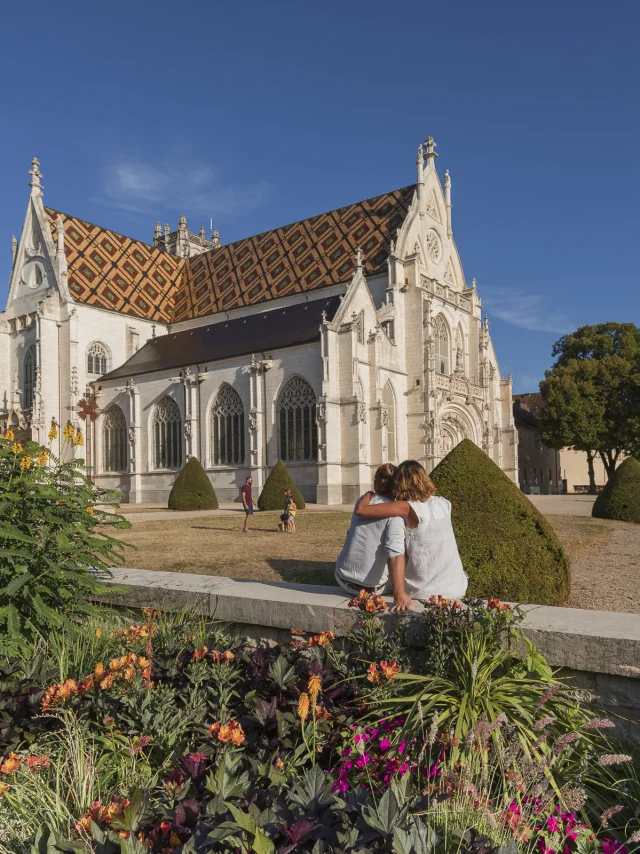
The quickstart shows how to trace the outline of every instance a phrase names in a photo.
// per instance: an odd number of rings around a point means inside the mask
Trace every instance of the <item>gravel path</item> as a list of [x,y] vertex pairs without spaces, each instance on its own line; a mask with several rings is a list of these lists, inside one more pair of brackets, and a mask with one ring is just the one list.
[[626,524],[622,527],[617,527],[606,540],[597,544],[594,549],[572,564],[572,591],[569,603],[571,607],[596,610],[618,611],[630,613],[640,613],[640,525]]

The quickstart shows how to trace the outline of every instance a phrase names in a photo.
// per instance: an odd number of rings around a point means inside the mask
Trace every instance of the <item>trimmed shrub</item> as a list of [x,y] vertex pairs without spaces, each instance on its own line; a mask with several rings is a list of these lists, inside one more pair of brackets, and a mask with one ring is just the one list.
[[640,523],[640,462],[630,456],[616,470],[603,489],[598,495],[592,509],[592,517]]
[[436,467],[430,475],[439,494],[451,501],[453,525],[463,565],[469,578],[468,596],[494,597],[513,602],[558,605],[565,603],[570,591],[570,566],[555,532],[531,502],[495,463],[470,440],[463,440]]
[[208,476],[199,460],[195,457],[191,457],[185,465],[176,479],[172,488],[168,502],[168,509],[183,511],[192,510],[218,509],[218,499]]
[[282,460],[279,460],[272,470],[268,477],[260,494],[258,502],[258,506],[260,510],[282,510],[284,503],[284,493],[285,489],[291,489],[293,497],[298,509],[304,509],[305,502],[303,497],[295,485],[292,478]]

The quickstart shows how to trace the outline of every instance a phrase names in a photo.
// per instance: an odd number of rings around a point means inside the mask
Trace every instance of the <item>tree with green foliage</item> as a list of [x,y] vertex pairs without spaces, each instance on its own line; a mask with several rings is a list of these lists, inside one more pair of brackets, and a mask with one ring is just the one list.
[[567,447],[587,453],[591,493],[596,491],[593,460],[598,453],[610,479],[622,455],[638,452],[640,439],[640,329],[634,324],[605,323],[593,326],[584,326],[558,340],[551,351],[556,361],[539,387],[546,403],[539,415],[539,427],[541,438],[548,446],[556,448]]
[[570,566],[555,532],[531,502],[493,461],[470,440],[463,440],[436,467],[430,474],[438,493],[452,502],[452,521],[462,562],[469,579],[468,596],[495,597],[510,601],[554,605],[562,605],[570,594]]
[[298,509],[304,509],[305,503],[303,496],[297,488],[292,478],[282,460],[279,460],[272,470],[268,477],[260,494],[258,502],[258,506],[260,510],[274,510],[283,509],[284,505],[284,493],[286,489],[291,489],[293,497]]
[[[17,443],[10,427],[0,441],[0,654],[18,655],[30,649],[39,635],[44,636],[68,623],[69,619],[89,611],[89,598],[112,590],[98,580],[95,570],[109,571],[110,567],[122,563],[124,544],[110,535],[109,529],[130,528],[130,523],[115,512],[120,493],[97,488],[89,479],[82,459],[72,459],[63,463],[51,453],[51,444],[58,436],[58,427],[53,423],[49,435],[49,447],[41,447],[37,442]],[[63,432],[65,440],[61,453],[62,459],[69,455],[70,447],[81,445],[82,434],[68,423]]]
[[634,457],[629,457],[621,463],[609,480],[605,487],[597,497],[592,509],[593,517],[640,523],[640,464]]
[[168,502],[168,509],[182,511],[218,509],[219,504],[215,491],[207,474],[199,460],[195,457],[191,457],[180,472],[173,485]]

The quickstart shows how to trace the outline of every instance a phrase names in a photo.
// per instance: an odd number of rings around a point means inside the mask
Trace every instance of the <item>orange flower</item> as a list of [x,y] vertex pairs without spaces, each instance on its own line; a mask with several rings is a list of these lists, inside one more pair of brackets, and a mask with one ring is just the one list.
[[98,663],[97,663],[94,669],[94,673],[96,677],[100,677],[104,674],[105,670],[104,664],[100,662]]
[[380,675],[378,671],[377,664],[372,662],[367,669],[367,680],[373,683],[377,683],[380,679]]
[[4,796],[10,789],[9,785],[3,782],[0,782],[0,797]]
[[225,743],[230,742],[237,746],[243,743],[245,739],[244,731],[241,725],[237,721],[231,720],[223,725],[217,722],[208,728],[207,732],[211,735],[215,736],[221,742]]
[[388,679],[395,679],[397,674],[400,669],[396,662],[392,661],[388,662],[384,660],[380,662],[380,668],[384,675]]
[[308,716],[309,712],[310,705],[309,700],[309,695],[306,693],[301,693],[298,702],[297,711],[300,719],[303,724]]
[[212,725],[212,726],[208,728],[207,732],[211,735],[213,735],[217,736],[220,730],[220,724],[221,723],[217,722]]
[[128,666],[124,672],[124,678],[128,681],[132,680],[135,676],[136,675],[136,671],[132,668]]
[[78,686],[78,694],[85,694],[89,690],[94,687],[94,678],[92,674],[80,682]]
[[6,774],[12,773],[16,771],[20,766],[22,760],[16,753],[10,752],[9,756],[0,767],[0,772]]
[[14,431],[13,431],[12,427],[8,427],[5,432],[4,437],[5,440],[10,441],[14,441],[15,437]]
[[228,650],[224,652],[224,657],[225,661],[229,662],[235,659],[235,657],[234,653],[229,650]]
[[204,646],[199,650],[195,650],[193,654],[193,659],[197,661],[205,657],[208,651],[208,647]]
[[150,660],[144,657],[139,657],[138,660],[139,667],[144,669],[150,667],[151,662],[150,661]]
[[309,678],[308,683],[307,689],[310,696],[311,702],[315,704],[316,697],[322,691],[321,679],[319,675],[314,674]]
[[335,639],[335,633],[332,631],[325,631],[320,634],[316,639],[319,646],[327,646],[331,641]]
[[79,833],[89,833],[90,829],[91,829],[92,817],[88,812],[76,822],[74,826],[75,830]]
[[31,755],[27,757],[26,762],[28,769],[32,771],[42,767],[49,768],[51,763],[48,757],[35,755]]
[[110,689],[114,683],[114,679],[113,675],[109,674],[99,683],[101,689],[106,690]]
[[77,685],[74,680],[68,679],[63,684],[58,687],[58,699],[63,699],[73,695],[73,694],[77,693]]
[[141,675],[143,679],[148,680],[151,678],[151,667],[148,667],[143,670]]
[[110,670],[115,672],[119,670],[123,665],[120,659],[115,658],[110,662],[109,666]]
[[274,766],[277,771],[282,771],[285,767],[284,763],[281,758],[277,757],[274,763]]

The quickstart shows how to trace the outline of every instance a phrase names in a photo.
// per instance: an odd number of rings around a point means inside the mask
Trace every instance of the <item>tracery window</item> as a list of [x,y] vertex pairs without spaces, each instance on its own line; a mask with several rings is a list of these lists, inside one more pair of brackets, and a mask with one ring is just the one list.
[[449,334],[445,322],[439,314],[435,319],[434,327],[436,351],[436,369],[439,373],[447,375],[450,373]]
[[392,386],[388,380],[383,389],[382,398],[383,405],[387,412],[387,461],[392,462],[396,460],[397,453],[396,450],[396,412],[395,397]]
[[295,461],[316,460],[318,448],[316,416],[316,398],[312,388],[305,380],[299,377],[293,377],[286,384],[281,393],[278,404],[278,419],[280,435],[280,458],[284,461]]
[[105,472],[125,472],[127,467],[127,435],[125,418],[120,406],[113,405],[108,410],[105,416],[103,426],[103,468]]
[[166,396],[155,406],[153,418],[153,455],[154,469],[176,469],[181,467],[182,459],[181,417],[178,405],[172,398]]
[[87,373],[91,375],[101,375],[107,373],[108,367],[108,352],[105,346],[99,342],[95,342],[89,346],[87,353]]
[[245,463],[244,411],[243,404],[237,392],[231,386],[224,384],[217,395],[211,410],[212,464],[217,465],[240,465]]
[[35,384],[36,362],[36,351],[34,346],[30,346],[26,351],[23,362],[23,394],[22,409],[29,410],[33,409]]

